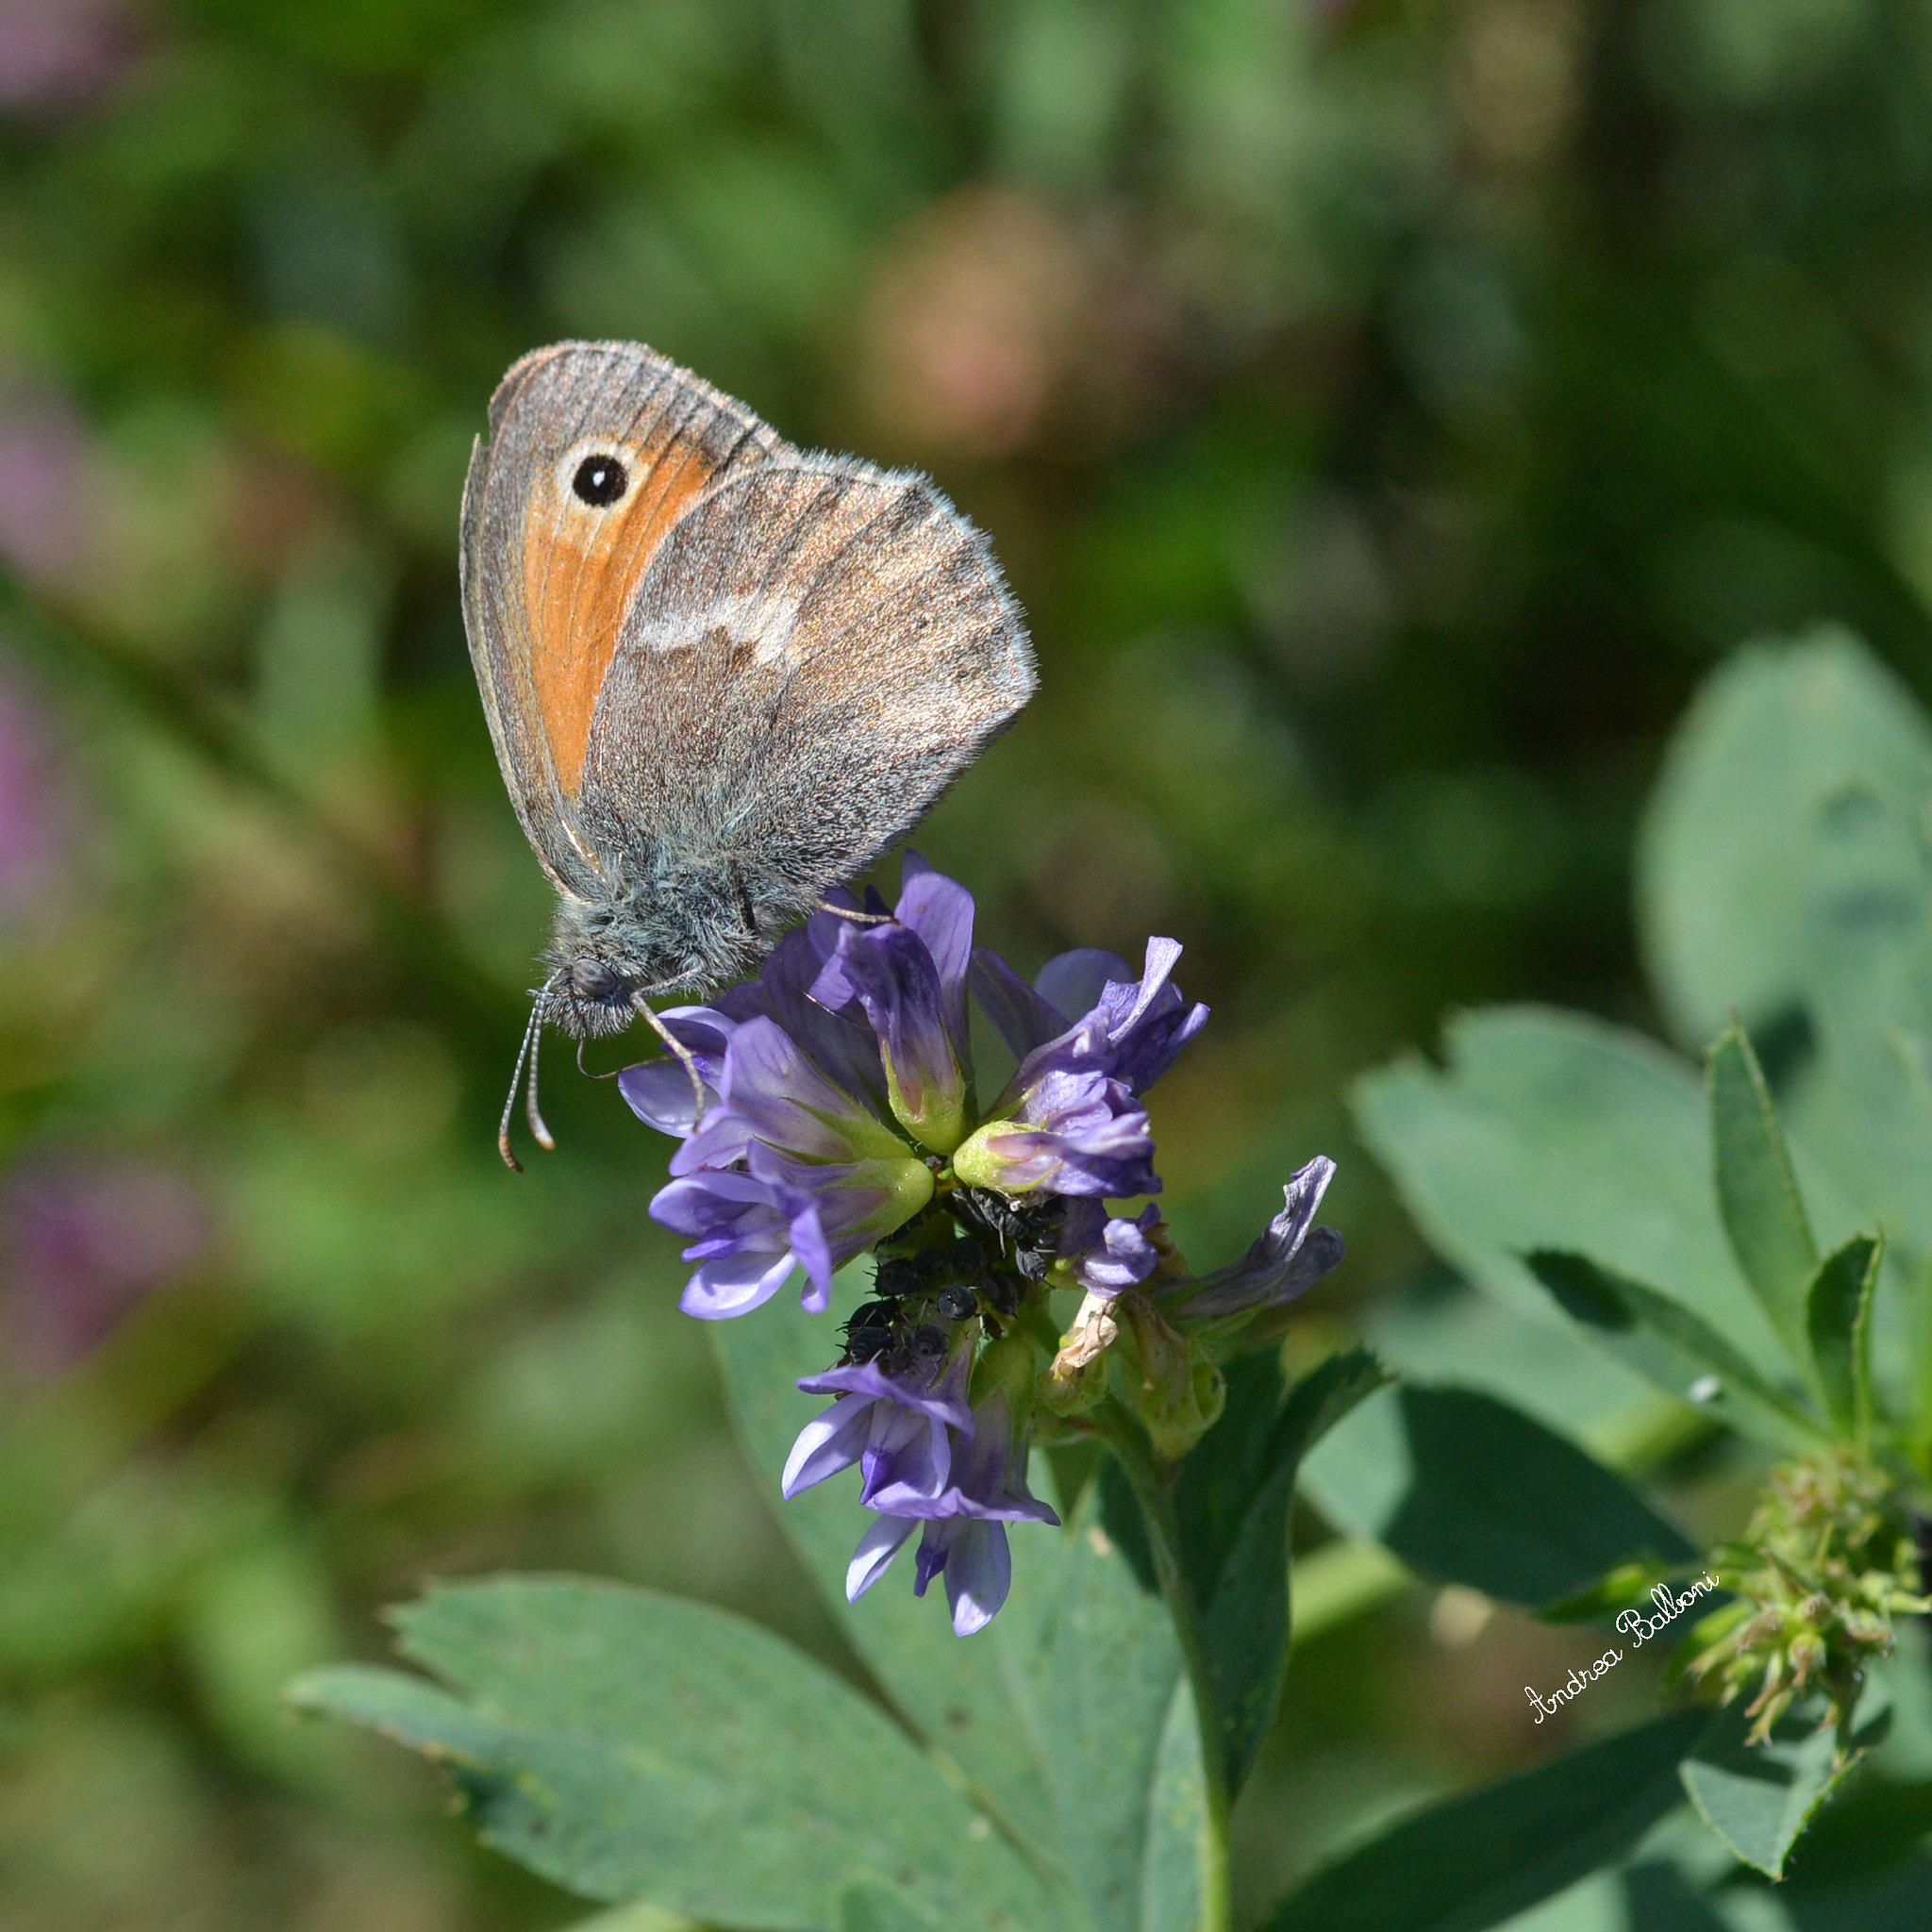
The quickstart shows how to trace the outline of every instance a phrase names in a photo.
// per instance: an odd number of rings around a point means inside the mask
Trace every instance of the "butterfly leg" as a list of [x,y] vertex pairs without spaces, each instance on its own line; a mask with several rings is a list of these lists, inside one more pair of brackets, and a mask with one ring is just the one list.
[[657,1012],[649,1006],[641,993],[632,994],[632,1004],[644,1018],[671,1054],[680,1061],[689,1076],[694,1095],[693,1131],[701,1123],[705,1109],[705,1084],[694,1058],[690,1051],[671,1031]]
[[893,923],[893,915],[870,913],[852,908],[841,907],[824,899],[813,902],[817,909],[860,924],[874,924]]

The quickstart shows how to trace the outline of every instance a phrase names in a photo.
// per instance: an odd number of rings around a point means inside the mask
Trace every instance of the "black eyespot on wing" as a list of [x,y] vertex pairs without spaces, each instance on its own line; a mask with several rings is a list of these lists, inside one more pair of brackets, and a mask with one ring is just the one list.
[[572,487],[575,493],[580,500],[592,507],[606,508],[619,501],[627,491],[629,479],[625,465],[614,457],[604,455],[593,455],[582,460],[575,475]]

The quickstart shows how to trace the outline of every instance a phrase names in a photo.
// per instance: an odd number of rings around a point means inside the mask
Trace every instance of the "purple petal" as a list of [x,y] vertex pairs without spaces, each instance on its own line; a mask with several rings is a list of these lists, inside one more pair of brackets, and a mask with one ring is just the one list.
[[787,935],[768,961],[758,982],[762,1011],[778,1024],[820,1071],[861,1106],[875,1108],[885,1095],[884,1076],[876,1044],[860,1008],[846,998],[823,1003],[813,998],[812,988],[837,948],[839,934],[851,929],[850,922],[821,913],[807,926]]
[[1100,1003],[1103,990],[1108,982],[1132,982],[1134,975],[1126,961],[1112,952],[1082,947],[1051,958],[1036,976],[1035,987],[1040,997],[1065,1017],[1057,1032],[1072,1021],[1091,1012]]
[[647,1208],[651,1218],[676,1232],[693,1236],[707,1235],[718,1227],[741,1221],[748,1211],[772,1206],[772,1191],[766,1184],[746,1174],[709,1171],[675,1179],[658,1192]]
[[874,1398],[854,1393],[843,1397],[804,1427],[792,1446],[781,1478],[781,1492],[787,1499],[853,1465],[859,1458],[869,1436]]
[[1159,1220],[1159,1208],[1149,1206],[1137,1220],[1109,1219],[1098,1245],[1081,1259],[1077,1272],[1081,1284],[1092,1294],[1109,1298],[1146,1280],[1158,1263],[1158,1254],[1146,1234]]
[[679,1307],[687,1314],[701,1320],[729,1319],[749,1312],[773,1297],[792,1272],[793,1262],[789,1252],[774,1257],[767,1255],[746,1254],[701,1263],[680,1297]]
[[805,1197],[798,1201],[789,1220],[791,1250],[795,1262],[805,1271],[810,1287],[801,1297],[802,1306],[808,1313],[823,1313],[828,1305],[835,1265],[816,1204]]
[[944,1566],[945,1582],[956,1635],[968,1637],[986,1626],[1006,1602],[1011,1584],[1011,1557],[1005,1525],[997,1522],[974,1522],[960,1525],[953,1540]]
[[973,956],[970,977],[973,993],[1006,1044],[1021,1059],[1067,1029],[1067,1019],[1022,979],[1003,959],[988,949],[978,949]]
[[942,1572],[949,1557],[953,1540],[957,1530],[954,1521],[927,1519],[915,1557],[914,1595],[923,1597],[934,1576]]
[[1238,1261],[1206,1276],[1184,1291],[1180,1305],[1190,1319],[1208,1319],[1291,1301],[1337,1266],[1345,1255],[1341,1237],[1332,1229],[1309,1225],[1336,1169],[1333,1160],[1319,1156],[1295,1174],[1284,1189],[1284,1208]]
[[1153,937],[1146,941],[1144,969],[1137,984],[1129,969],[1122,971],[1099,994],[1094,1004],[1105,1010],[1111,1033],[1118,1038],[1139,1024],[1164,990],[1183,949],[1179,942],[1169,938]]
[[963,1396],[971,1362],[970,1350],[957,1350],[941,1377],[926,1386],[886,1375],[875,1363],[850,1364],[798,1380],[797,1387],[808,1393],[854,1393],[894,1403],[948,1424],[969,1438],[974,1432],[974,1419]]
[[858,1151],[888,1152],[894,1139],[886,1128],[860,1110],[853,1098],[827,1079],[774,1022],[760,1017],[741,1024],[733,1035],[726,1051],[721,1086],[724,1108],[752,1135],[774,1148],[810,1160],[850,1160]]
[[846,1586],[847,1601],[856,1601],[880,1578],[916,1525],[912,1520],[883,1516],[861,1536],[848,1568]]
[[[696,1121],[696,1107],[691,1079],[683,1065],[669,1057],[626,1067],[618,1074],[619,1092],[640,1119],[659,1131],[683,1139],[691,1134]],[[706,1089],[706,1108],[708,1113],[716,1103],[715,1090],[708,1083]]]
[[920,938],[935,966],[941,991],[943,1022],[956,1056],[963,1065],[969,1055],[966,999],[968,975],[973,960],[974,899],[964,887],[933,870],[920,855],[908,851],[903,859],[901,894],[894,916]]
[[704,1170],[724,1169],[746,1158],[755,1140],[749,1123],[722,1103],[707,1108],[702,1123],[673,1155],[668,1169],[675,1177],[693,1175]]
[[879,1041],[894,1111],[906,1124],[942,1151],[950,1151],[963,1129],[963,1074],[947,1029],[944,993],[936,964],[919,935],[901,924],[871,927],[849,926],[813,988],[813,999],[831,1006],[856,996]]
[[862,1477],[859,1500],[890,1515],[909,1515],[916,1512],[899,1507],[901,1503],[921,1504],[936,1498],[945,1491],[952,1470],[948,1431],[943,1424],[908,1410],[880,1405],[874,1412],[871,1438],[861,1458]]

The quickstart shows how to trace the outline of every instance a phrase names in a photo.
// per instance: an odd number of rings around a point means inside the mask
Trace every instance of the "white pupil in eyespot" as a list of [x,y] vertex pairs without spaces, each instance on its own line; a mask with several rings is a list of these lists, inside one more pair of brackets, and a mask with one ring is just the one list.
[[614,457],[598,455],[586,458],[578,467],[573,480],[573,491],[580,500],[594,507],[607,507],[620,500],[627,488],[628,478],[624,465]]

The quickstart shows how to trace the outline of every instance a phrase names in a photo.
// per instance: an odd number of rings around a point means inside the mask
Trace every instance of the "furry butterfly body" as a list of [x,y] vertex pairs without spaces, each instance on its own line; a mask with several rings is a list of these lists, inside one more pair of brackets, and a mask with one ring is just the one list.
[[496,752],[519,819],[559,897],[534,1018],[583,1038],[621,1030],[658,994],[708,993],[753,970],[787,928],[899,839],[1032,694],[1034,666],[1023,622],[984,541],[926,478],[791,448],[750,410],[641,344],[563,343],[524,357],[502,381],[471,462],[462,512],[462,591],[467,636]]

